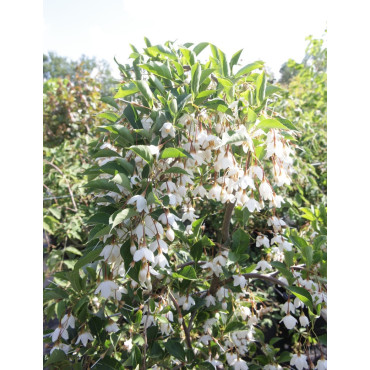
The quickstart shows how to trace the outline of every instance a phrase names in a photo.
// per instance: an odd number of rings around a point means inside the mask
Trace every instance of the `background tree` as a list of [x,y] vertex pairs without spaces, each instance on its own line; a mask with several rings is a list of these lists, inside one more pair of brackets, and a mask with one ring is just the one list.
[[76,76],[80,76],[82,72],[93,76],[96,82],[100,83],[102,96],[110,95],[117,82],[112,75],[110,66],[108,62],[104,60],[99,60],[95,57],[90,57],[83,55],[77,60],[71,60],[63,56],[59,56],[55,53],[50,51],[46,54],[43,54],[43,75],[44,81],[55,78],[66,78],[73,82],[76,78]]

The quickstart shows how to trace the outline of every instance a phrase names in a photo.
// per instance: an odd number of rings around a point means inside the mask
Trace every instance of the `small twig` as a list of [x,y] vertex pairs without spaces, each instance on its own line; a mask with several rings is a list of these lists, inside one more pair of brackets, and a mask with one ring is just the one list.
[[147,313],[145,322],[144,327],[144,337],[143,360],[143,365],[142,365],[144,370],[146,370],[146,357],[147,339],[147,324],[149,316],[150,311],[149,304],[148,302],[147,309]]
[[172,301],[174,304],[178,313],[179,317],[181,317],[182,321],[182,325],[185,333],[186,341],[187,345],[189,349],[192,349],[192,347],[190,335],[190,331],[189,329],[186,325],[184,318],[182,317],[181,310],[178,303],[170,291],[169,292],[169,296]]
[[[186,266],[193,265],[195,264],[195,261],[190,261],[185,263],[184,263],[176,266],[175,269],[180,269]],[[206,261],[198,261],[197,263],[198,265],[202,265],[206,263]]]
[[62,175],[66,182],[71,198],[75,213],[76,212],[78,211],[74,198],[73,193],[72,191],[68,180],[62,171],[54,164],[46,160],[45,161],[46,163],[53,167]]
[[[244,274],[241,274],[247,279],[251,279],[249,278],[255,279],[259,279],[264,280],[283,287],[287,287],[289,286],[285,283],[275,278],[270,275],[264,275],[257,273],[248,273]],[[233,277],[231,277],[221,282],[220,281],[220,285],[224,285],[233,281]]]

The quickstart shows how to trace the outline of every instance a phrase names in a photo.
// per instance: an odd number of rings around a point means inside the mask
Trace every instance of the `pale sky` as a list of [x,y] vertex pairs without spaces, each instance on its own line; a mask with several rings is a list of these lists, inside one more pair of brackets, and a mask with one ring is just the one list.
[[326,27],[326,3],[322,1],[280,0],[271,1],[267,0],[227,0],[221,1],[195,0],[44,0],[44,52],[52,51],[75,60],[83,54],[107,60],[116,72],[116,67],[113,59],[114,55],[120,63],[126,63],[131,52],[129,44],[133,44],[140,49],[145,47],[144,36],[148,37],[153,45],[162,44],[168,40],[180,43],[191,42],[212,42],[227,54],[228,59],[238,50],[244,49],[240,62],[244,65],[257,60],[264,60],[277,77],[281,65],[290,58],[301,61],[304,56],[305,38],[311,34],[316,37],[322,36]]

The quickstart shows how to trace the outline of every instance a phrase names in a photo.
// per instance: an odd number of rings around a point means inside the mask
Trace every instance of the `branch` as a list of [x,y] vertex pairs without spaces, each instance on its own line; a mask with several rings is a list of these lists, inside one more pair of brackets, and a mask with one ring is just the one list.
[[[176,266],[175,269],[180,269],[186,266],[193,265],[195,264],[195,261],[190,261],[185,263],[184,263]],[[206,261],[198,261],[197,263],[198,265],[202,265],[206,263]]]
[[[247,279],[251,279],[249,278],[255,279],[259,279],[267,281],[273,284],[279,285],[283,287],[288,287],[288,285],[281,281],[275,278],[270,275],[264,275],[257,273],[248,273],[244,274],[241,274]],[[224,285],[233,281],[233,277],[231,277],[221,282],[220,281],[220,285]]]
[[78,211],[74,198],[73,193],[69,184],[69,182],[68,180],[62,171],[54,164],[46,160],[45,161],[45,162],[56,169],[63,177],[66,181],[66,182],[70,195],[74,209],[72,209],[76,212]]
[[146,370],[146,356],[147,338],[147,324],[149,316],[150,311],[149,307],[149,303],[148,302],[147,309],[147,313],[145,322],[144,327],[144,337],[143,360],[143,365],[142,363],[143,370]]
[[192,349],[192,347],[190,335],[190,331],[188,327],[187,327],[184,319],[182,316],[181,310],[178,304],[178,303],[170,291],[169,292],[169,296],[170,298],[173,302],[175,306],[179,316],[182,320],[182,325],[185,333],[186,341],[187,345],[189,349]]
[[229,232],[230,224],[232,213],[234,209],[236,202],[233,203],[229,202],[226,207],[222,226],[221,233],[222,242],[225,243],[228,241],[229,237]]

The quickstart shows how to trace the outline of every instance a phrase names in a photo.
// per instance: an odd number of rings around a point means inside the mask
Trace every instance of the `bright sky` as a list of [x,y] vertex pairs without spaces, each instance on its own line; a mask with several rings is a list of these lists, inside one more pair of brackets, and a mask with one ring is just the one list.
[[327,13],[324,1],[281,0],[277,1],[261,0],[212,0],[53,0],[44,0],[44,52],[52,51],[75,60],[83,54],[107,60],[115,70],[114,55],[120,63],[126,63],[131,52],[130,43],[139,48],[146,47],[142,37],[147,36],[153,45],[175,40],[179,43],[192,42],[196,43],[206,41],[213,43],[226,53],[229,59],[234,52],[244,48],[240,63],[246,64],[256,60],[264,60],[277,77],[282,64],[290,58],[300,61],[304,57],[305,37],[311,34],[317,37],[322,36],[326,27]]

